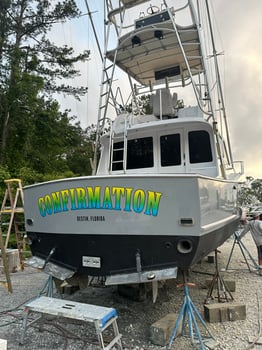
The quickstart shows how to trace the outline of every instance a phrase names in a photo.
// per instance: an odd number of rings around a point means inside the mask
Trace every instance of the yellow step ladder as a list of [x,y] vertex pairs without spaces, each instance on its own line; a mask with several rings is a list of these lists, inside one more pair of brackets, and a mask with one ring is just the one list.
[[8,226],[5,238],[5,241],[3,238],[3,233],[2,235],[2,239],[5,250],[7,249],[12,231],[13,227],[19,256],[20,266],[23,271],[24,265],[22,253],[25,249],[26,243],[25,239],[26,237],[24,226],[24,198],[23,193],[22,184],[20,179],[9,179],[4,181],[7,186],[1,208],[0,215],[2,225],[6,225]]

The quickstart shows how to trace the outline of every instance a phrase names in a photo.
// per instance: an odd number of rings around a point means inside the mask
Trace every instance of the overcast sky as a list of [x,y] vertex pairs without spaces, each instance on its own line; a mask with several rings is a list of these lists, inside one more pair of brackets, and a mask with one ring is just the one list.
[[[223,58],[223,69],[221,73],[224,83],[225,100],[232,145],[233,156],[235,160],[244,160],[246,176],[251,176],[262,179],[262,162],[261,158],[262,144],[262,0],[211,0],[213,10],[215,14],[215,24],[219,31],[220,45],[224,53]],[[100,67],[100,59],[93,54],[89,63],[81,66],[82,74],[78,81],[84,85],[88,81],[89,93],[80,103],[69,99],[63,102],[63,106],[70,107],[78,117],[83,127],[96,122],[96,103],[99,92],[99,83],[101,74]],[[92,33],[87,17],[83,16],[80,20],[71,22],[69,26],[70,36],[63,26],[63,36],[67,44],[75,47],[76,43],[81,48],[93,49]],[[85,0],[75,0],[80,8],[86,13]],[[98,10],[102,0],[88,1]],[[93,14],[95,20],[99,17],[97,12]],[[152,0],[152,4],[161,2]],[[101,35],[103,30],[101,21]]]
[[260,156],[262,148],[262,0],[212,0],[213,7],[223,43],[225,64],[225,93],[227,112],[231,133],[233,154],[235,160],[243,160],[245,165],[246,175],[258,178],[262,178],[262,161]]

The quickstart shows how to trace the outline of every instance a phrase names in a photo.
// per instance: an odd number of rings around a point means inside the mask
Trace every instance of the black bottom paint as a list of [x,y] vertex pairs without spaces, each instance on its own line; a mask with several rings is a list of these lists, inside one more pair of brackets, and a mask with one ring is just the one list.
[[[238,219],[234,223],[205,235],[200,238],[195,236],[187,236],[186,238],[192,242],[193,249],[188,253],[178,253],[177,246],[179,240],[186,237],[177,236],[113,235],[92,235],[42,233],[26,232],[32,243],[31,248],[33,255],[45,259],[49,258],[51,262],[78,272],[78,273],[93,276],[105,276],[123,273],[137,272],[136,261],[136,254],[140,253],[142,271],[145,271],[175,267],[186,269],[195,264],[212,251],[221,245],[231,235],[235,232],[238,224]],[[101,268],[97,268],[83,267],[82,260],[82,256],[101,257]],[[54,248],[56,249],[50,258],[50,251]]]

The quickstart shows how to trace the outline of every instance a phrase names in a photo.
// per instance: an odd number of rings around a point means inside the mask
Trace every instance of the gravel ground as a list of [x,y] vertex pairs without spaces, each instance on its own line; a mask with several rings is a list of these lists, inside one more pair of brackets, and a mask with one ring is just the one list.
[[[7,339],[7,350],[37,350],[42,349],[46,350],[55,349],[75,350],[88,349],[92,350],[98,348],[96,337],[91,326],[77,321],[48,317],[41,333],[36,326],[30,327],[26,333],[24,346],[19,345],[20,338],[24,303],[40,294],[47,279],[47,275],[26,266],[25,271],[13,273],[11,277],[14,292],[10,294],[0,285],[0,338]],[[175,286],[183,281],[180,275],[175,282],[170,283],[159,290],[157,301],[154,305],[151,298],[138,302],[119,295],[117,288],[113,287],[99,288],[91,287],[85,290],[81,290],[71,295],[63,295],[64,299],[116,308],[119,316],[118,321],[118,326],[122,336],[123,347],[127,350],[159,350],[164,348],[151,343],[149,333],[150,326],[165,315],[172,312],[179,313],[184,297],[183,289]],[[233,321],[218,323],[205,323],[218,344],[216,350],[243,350],[251,348],[250,339],[255,339],[260,333],[260,301],[262,296],[261,277],[254,271],[250,273],[238,246],[236,245],[227,271],[223,271],[227,265],[234,239],[230,239],[219,248],[218,261],[221,274],[225,280],[236,280],[236,291],[232,293],[234,298],[233,302],[245,304],[247,314],[245,320]],[[194,266],[188,277],[188,281],[197,285],[188,289],[192,301],[201,314],[203,314],[203,303],[207,296],[206,279],[211,279],[214,272],[214,264],[205,260]],[[193,347],[188,338],[179,336],[172,344],[172,349],[183,350],[195,349],[201,347]],[[251,235],[247,234],[242,241],[256,260],[256,248],[252,240]],[[209,302],[216,302],[217,291],[214,291],[212,295],[214,299]],[[251,349],[262,349],[262,345],[255,344]],[[200,326],[201,334],[204,335],[203,331]]]

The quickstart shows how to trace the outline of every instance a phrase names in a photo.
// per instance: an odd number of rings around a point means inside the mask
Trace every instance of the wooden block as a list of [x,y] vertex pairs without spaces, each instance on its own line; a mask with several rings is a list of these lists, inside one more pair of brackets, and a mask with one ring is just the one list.
[[[173,330],[176,324],[177,319],[178,315],[177,313],[170,313],[165,316],[159,320],[154,323],[150,328],[150,340],[151,340],[153,344],[163,346],[167,345]],[[178,330],[177,335],[181,334],[182,323],[180,323]]]
[[[18,249],[6,249],[6,254],[8,266],[9,272],[13,273],[14,272],[18,271],[21,269],[20,262],[19,253]],[[0,254],[0,265],[3,265],[1,254],[1,251]]]
[[246,319],[246,306],[242,304],[234,303],[213,303],[215,304],[204,305],[204,314],[206,321],[211,322],[209,323],[222,322],[229,321],[242,320]]

